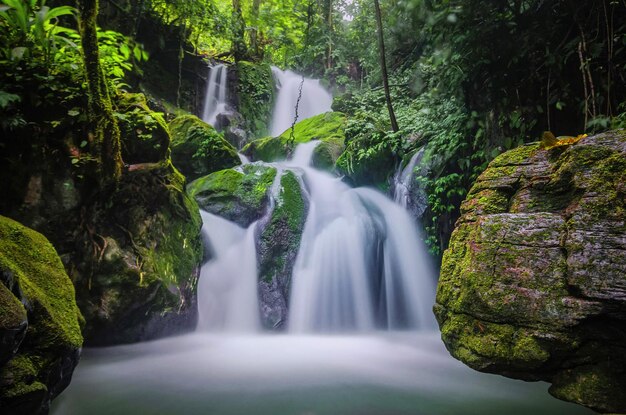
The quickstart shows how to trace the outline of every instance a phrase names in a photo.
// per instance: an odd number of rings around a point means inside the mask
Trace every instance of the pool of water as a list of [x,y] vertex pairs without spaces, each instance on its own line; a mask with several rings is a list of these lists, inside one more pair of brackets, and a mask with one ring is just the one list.
[[465,415],[592,414],[588,409],[552,398],[547,392],[548,384],[523,382],[473,371],[449,356],[437,334],[395,333],[378,333],[369,335],[254,335],[196,334],[131,345],[85,350],[68,389],[54,401],[51,413],[55,415],[139,414],[144,415],[193,414],[344,415],[392,415],[396,414],[427,415],[461,414]]

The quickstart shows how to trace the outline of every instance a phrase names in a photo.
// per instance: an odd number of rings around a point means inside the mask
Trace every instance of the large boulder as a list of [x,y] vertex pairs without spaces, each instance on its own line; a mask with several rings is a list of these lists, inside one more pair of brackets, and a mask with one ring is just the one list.
[[302,143],[317,140],[322,141],[315,149],[313,156],[312,163],[315,167],[328,170],[333,168],[336,161],[344,150],[346,116],[338,112],[327,112],[301,121],[295,124],[293,133],[293,143],[291,139],[291,129],[287,130],[277,137],[266,137],[251,142],[241,151],[253,160],[259,160],[270,162],[287,158],[293,150],[293,146]]
[[149,107],[145,95],[140,93],[126,93],[119,94],[118,99],[114,101],[116,108],[115,114],[121,134],[122,156],[125,163],[132,164],[146,162],[157,162],[168,159],[170,153],[170,136],[168,127],[161,113],[152,111]]
[[187,189],[190,195],[195,198],[201,208],[209,212],[223,217],[238,224],[243,227],[247,227],[255,221],[260,219],[267,210],[269,198],[269,191],[276,175],[276,169],[271,167],[248,164],[239,170],[231,169],[222,170],[196,180],[189,185]]
[[172,136],[171,147],[171,155],[173,164],[186,176],[189,181],[216,171],[236,166],[241,163],[236,149],[227,141],[212,127],[193,115],[181,115],[176,118],[168,125]]
[[185,178],[168,162],[135,165],[123,175],[117,190],[109,202],[95,207],[91,214],[85,213],[83,231],[78,233],[76,244],[62,256],[76,285],[78,303],[87,321],[84,333],[87,345],[103,345],[141,341],[191,330],[195,327],[197,316],[195,293],[203,251],[200,231],[202,223],[197,204],[184,191]]
[[267,329],[280,329],[286,327],[292,274],[298,252],[308,210],[308,202],[305,198],[301,189],[300,179],[293,171],[285,171],[280,179],[280,186],[275,197],[274,209],[267,222],[263,224],[263,228],[258,242],[259,278],[259,285],[261,316],[262,322]]
[[626,131],[618,131],[587,137],[576,143],[546,150],[534,143],[508,152],[496,158],[474,184],[462,206],[462,213],[443,259],[435,310],[445,344],[452,355],[477,370],[528,380],[545,380],[551,382],[550,393],[559,398],[581,404],[600,412],[626,413],[626,234]]
[[54,248],[44,236],[8,218],[0,216],[0,409],[6,414],[47,414],[50,401],[66,388],[70,381],[74,369],[78,362],[83,340],[80,329],[81,315],[75,301],[74,288]]

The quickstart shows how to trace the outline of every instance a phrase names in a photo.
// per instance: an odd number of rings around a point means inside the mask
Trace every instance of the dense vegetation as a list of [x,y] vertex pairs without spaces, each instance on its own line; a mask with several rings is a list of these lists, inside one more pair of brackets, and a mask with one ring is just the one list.
[[[474,179],[495,156],[522,143],[537,140],[544,129],[562,136],[622,127],[626,124],[625,86],[626,82],[626,5],[623,1],[513,0],[508,1],[442,0],[381,1],[380,5],[392,104],[400,131],[393,132],[385,100],[379,50],[371,45],[376,29],[374,0],[337,1],[211,0],[192,2],[177,0],[101,1],[97,35],[104,83],[115,107],[119,95],[128,90],[157,91],[159,83],[171,85],[160,108],[171,113],[177,105],[192,111],[199,106],[187,94],[185,84],[195,60],[262,61],[324,78],[336,92],[335,108],[349,115],[346,131],[348,149],[337,166],[358,183],[384,187],[394,166],[416,148],[428,142],[429,169],[421,180],[429,194],[429,210],[425,218],[431,249],[437,254],[445,247],[451,226],[458,214],[458,207]],[[102,104],[93,98],[101,93],[88,88],[83,70],[83,47],[75,18],[80,14],[69,1],[4,0],[0,20],[3,35],[0,46],[0,105],[2,130],[14,138],[1,146],[28,146],[28,142],[76,127],[95,132],[101,127],[89,126],[89,109]],[[97,133],[94,140],[77,135],[70,156],[80,175],[97,176],[97,162],[102,152]],[[127,116],[113,108],[113,122]],[[35,124],[33,114],[46,114]],[[374,174],[360,175],[359,170],[373,170]]]

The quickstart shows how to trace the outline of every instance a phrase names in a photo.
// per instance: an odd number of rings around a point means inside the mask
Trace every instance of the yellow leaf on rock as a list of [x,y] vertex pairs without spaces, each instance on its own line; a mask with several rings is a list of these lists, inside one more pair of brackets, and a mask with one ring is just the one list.
[[553,133],[549,131],[545,131],[542,135],[542,139],[541,141],[540,148],[548,150],[553,148],[562,146],[571,145],[575,143],[588,136],[587,134],[582,134],[575,137],[573,136],[563,136],[555,137]]

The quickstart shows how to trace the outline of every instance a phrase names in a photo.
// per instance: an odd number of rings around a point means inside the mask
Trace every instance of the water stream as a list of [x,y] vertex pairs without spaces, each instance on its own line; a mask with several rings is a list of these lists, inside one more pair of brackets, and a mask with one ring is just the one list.
[[272,66],[272,71],[278,91],[272,119],[270,126],[272,136],[278,136],[292,126],[296,115],[296,105],[300,96],[298,107],[298,121],[326,112],[331,110],[332,100],[332,96],[326,89],[322,87],[319,80],[315,79],[307,78],[290,70],[282,70]]
[[202,116],[202,120],[211,125],[215,125],[218,114],[225,112],[227,103],[226,99],[227,83],[227,67],[223,64],[219,64],[209,68],[209,75],[208,79],[204,105]]

